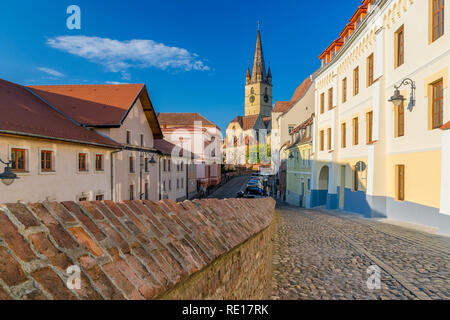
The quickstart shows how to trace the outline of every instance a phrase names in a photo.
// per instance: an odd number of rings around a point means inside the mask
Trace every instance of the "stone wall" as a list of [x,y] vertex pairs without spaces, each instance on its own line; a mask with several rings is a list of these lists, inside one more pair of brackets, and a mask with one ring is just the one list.
[[[213,199],[188,201],[177,203],[168,200],[160,201],[88,202],[76,203],[72,202],[24,204],[20,203],[0,205],[0,299],[190,299],[255,299],[266,298],[271,274],[271,239],[273,230],[274,200],[268,199],[233,199],[221,200]],[[66,285],[70,275],[67,271],[72,266],[79,267],[81,280],[79,289]]]

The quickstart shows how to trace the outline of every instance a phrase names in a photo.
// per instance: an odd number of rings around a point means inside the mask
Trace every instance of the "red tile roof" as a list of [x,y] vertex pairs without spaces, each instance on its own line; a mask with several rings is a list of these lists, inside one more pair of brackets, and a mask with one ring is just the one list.
[[201,121],[203,127],[214,127],[220,130],[215,124],[196,112],[194,113],[158,113],[158,119],[161,127],[173,126],[184,127],[194,127],[195,122]]
[[260,115],[252,115],[248,116],[237,116],[231,123],[235,122],[239,123],[239,124],[244,131],[247,130],[254,128],[254,127],[259,116]]
[[[174,148],[178,146],[164,139],[155,139],[154,142],[154,147],[164,155],[171,155]],[[189,157],[192,155],[191,152],[188,151],[179,147],[178,147],[180,151],[180,156]]]
[[305,128],[307,126],[312,124],[314,120],[314,113],[312,113],[310,117],[302,123],[296,127],[291,131],[290,135],[292,135],[296,133],[301,129]]
[[118,85],[68,85],[46,86],[29,86],[29,88],[46,102],[59,110],[78,123],[88,126],[97,127],[113,127],[120,126],[137,99],[140,98],[146,115],[155,138],[162,138],[162,133],[159,126],[154,109],[144,84],[120,84]]
[[0,79],[0,133],[14,134],[61,140],[74,142],[108,146],[109,147],[117,147],[119,144],[93,131],[79,126],[55,110],[33,94],[26,87]]
[[301,85],[298,86],[293,95],[290,101],[277,101],[273,110],[273,112],[278,112],[282,113],[286,112],[291,109],[294,104],[303,98],[306,93],[310,87],[312,83],[312,80],[310,76],[303,81]]

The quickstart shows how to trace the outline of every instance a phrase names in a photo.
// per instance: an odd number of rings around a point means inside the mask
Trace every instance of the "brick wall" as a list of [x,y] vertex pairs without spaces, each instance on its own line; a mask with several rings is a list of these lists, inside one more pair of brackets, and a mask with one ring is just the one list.
[[[0,299],[120,299],[237,298],[267,298],[265,290],[270,279],[272,223],[275,203],[271,198],[261,199],[194,200],[181,203],[166,200],[158,202],[148,201],[100,202],[64,203],[10,204],[0,205]],[[66,283],[69,276],[67,268],[74,265],[79,266],[81,271],[81,289],[69,289]]]

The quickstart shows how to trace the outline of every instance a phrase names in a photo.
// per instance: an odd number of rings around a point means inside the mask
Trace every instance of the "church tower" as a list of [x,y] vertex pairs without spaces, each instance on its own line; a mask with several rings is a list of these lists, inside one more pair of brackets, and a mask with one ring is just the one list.
[[266,73],[260,31],[258,26],[257,40],[252,69],[250,72],[250,68],[247,69],[245,91],[245,116],[253,115],[257,115],[259,114],[265,117],[271,116],[272,108],[272,77],[270,67],[270,65],[267,74]]

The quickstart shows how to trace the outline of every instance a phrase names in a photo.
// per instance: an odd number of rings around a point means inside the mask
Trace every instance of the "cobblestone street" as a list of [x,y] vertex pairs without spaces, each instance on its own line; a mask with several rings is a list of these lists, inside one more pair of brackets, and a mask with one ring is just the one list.
[[[361,218],[353,215],[346,215],[315,210],[304,210],[287,206],[280,206],[277,211],[277,232],[274,243],[272,299],[450,299],[450,238],[422,232],[411,229]],[[381,268],[381,289],[369,290],[366,283],[370,275],[367,270],[372,264]]]

